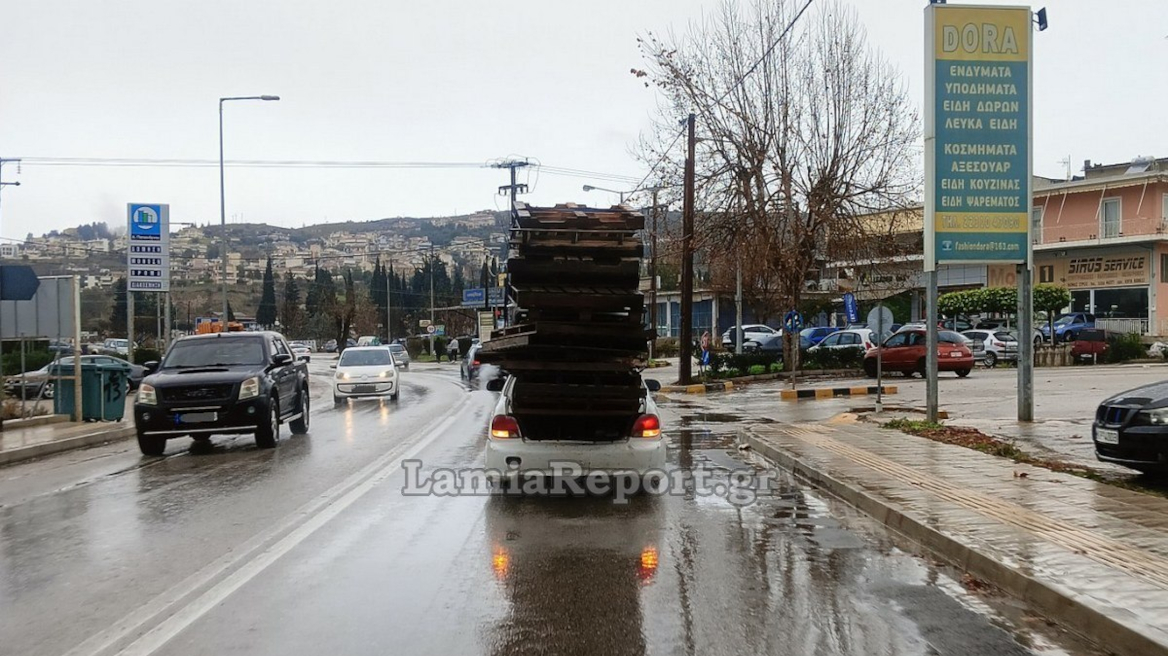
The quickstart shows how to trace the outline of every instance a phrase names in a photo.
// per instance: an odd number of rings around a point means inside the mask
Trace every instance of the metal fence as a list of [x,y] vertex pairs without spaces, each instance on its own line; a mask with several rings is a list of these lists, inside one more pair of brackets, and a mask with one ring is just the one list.
[[1111,332],[1123,334],[1129,334],[1134,333],[1140,335],[1148,335],[1150,326],[1148,318],[1097,318],[1095,323],[1097,328],[1101,328]]

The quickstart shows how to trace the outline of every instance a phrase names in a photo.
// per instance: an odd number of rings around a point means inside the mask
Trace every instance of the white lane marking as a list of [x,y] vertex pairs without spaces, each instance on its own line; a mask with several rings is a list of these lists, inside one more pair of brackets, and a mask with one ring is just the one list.
[[[361,470],[286,516],[277,526],[245,542],[240,548],[222,556],[140,607],[107,629],[95,635],[68,652],[66,656],[96,656],[109,653],[121,647],[117,654],[151,654],[213,607],[253,578],[386,478],[400,470],[402,461],[412,457],[438,439],[450,425],[456,421],[469,402],[469,397],[463,397],[447,417],[431,422],[421,432],[423,437],[411,444],[405,444],[385,454]],[[157,625],[134,638],[146,626],[161,618]]]

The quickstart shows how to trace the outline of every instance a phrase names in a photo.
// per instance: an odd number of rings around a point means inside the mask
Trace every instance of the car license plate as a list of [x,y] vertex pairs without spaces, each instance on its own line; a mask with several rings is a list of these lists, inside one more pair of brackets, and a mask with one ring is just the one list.
[[213,422],[217,420],[217,412],[196,412],[194,413],[184,413],[176,415],[176,423],[183,424],[200,423]]
[[954,351],[950,352],[950,357],[961,357],[961,352],[957,351]]
[[1104,444],[1110,444],[1117,445],[1119,442],[1118,431],[1116,430],[1101,428],[1096,428],[1095,438],[1097,442]]
[[376,391],[376,385],[356,385],[352,388],[354,393],[371,393]]

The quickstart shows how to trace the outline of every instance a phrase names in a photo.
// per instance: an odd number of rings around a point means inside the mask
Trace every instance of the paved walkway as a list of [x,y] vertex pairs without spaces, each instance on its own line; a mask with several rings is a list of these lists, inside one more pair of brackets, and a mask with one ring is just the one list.
[[126,414],[121,422],[60,422],[23,427],[13,422],[5,422],[4,429],[0,434],[0,465],[68,450],[133,436],[132,400],[127,400]]
[[973,574],[1023,599],[1110,650],[1124,654],[1168,654],[1168,500],[1030,466],[845,419],[826,423],[749,425],[744,434],[757,452],[802,474],[896,530]]

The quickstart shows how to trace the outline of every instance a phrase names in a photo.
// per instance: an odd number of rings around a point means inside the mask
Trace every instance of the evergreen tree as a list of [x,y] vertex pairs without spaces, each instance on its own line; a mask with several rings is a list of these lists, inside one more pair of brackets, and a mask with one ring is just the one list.
[[285,278],[281,303],[279,310],[279,317],[285,334],[295,335],[303,330],[301,315],[299,283],[291,271],[287,271]]
[[256,312],[256,322],[269,330],[277,321],[277,306],[274,279],[271,256],[267,258],[266,268],[263,273],[261,299]]

